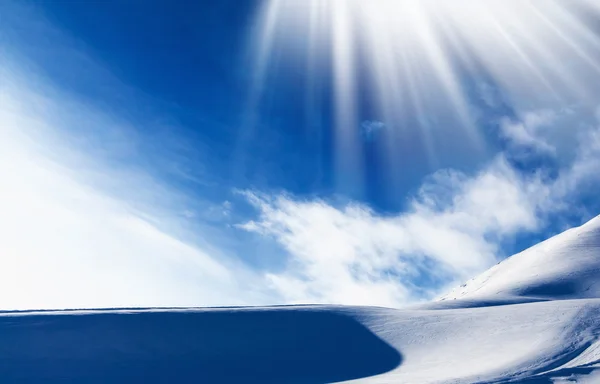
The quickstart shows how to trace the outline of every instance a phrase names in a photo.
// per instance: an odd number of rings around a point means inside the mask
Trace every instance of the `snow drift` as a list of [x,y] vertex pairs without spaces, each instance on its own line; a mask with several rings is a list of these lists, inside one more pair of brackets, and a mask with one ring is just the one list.
[[136,382],[153,383],[176,382],[222,383],[324,383],[335,382],[406,383],[552,383],[566,382],[600,383],[600,217],[582,226],[570,230],[506,260],[443,297],[441,301],[401,310],[374,307],[298,306],[259,308],[180,309],[8,312],[0,313],[0,376],[3,382]]

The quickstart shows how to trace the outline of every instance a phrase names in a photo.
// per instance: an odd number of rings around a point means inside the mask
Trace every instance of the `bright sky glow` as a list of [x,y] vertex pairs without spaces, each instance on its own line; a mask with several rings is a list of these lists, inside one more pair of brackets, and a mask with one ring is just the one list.
[[[400,129],[418,130],[431,162],[443,143],[436,138],[449,134],[461,136],[472,148],[484,149],[484,133],[478,128],[477,99],[482,86],[489,83],[501,93],[484,101],[490,104],[504,103],[524,108],[542,102],[552,105],[588,102],[594,98],[597,83],[588,81],[600,74],[599,39],[581,20],[581,13],[599,9],[592,2],[528,1],[456,1],[334,0],[290,1],[272,0],[265,2],[259,18],[260,32],[257,36],[259,69],[264,72],[270,58],[299,55],[320,56],[331,54],[330,68],[332,72],[335,98],[336,156],[340,174],[361,172],[358,159],[362,156],[355,127],[359,125],[359,105],[366,102],[373,105],[372,110],[386,125]],[[434,124],[402,124],[407,115],[416,115],[416,121],[425,123],[433,114],[442,118]],[[314,74],[315,69],[308,66],[305,71]],[[396,151],[393,142],[386,151]]]

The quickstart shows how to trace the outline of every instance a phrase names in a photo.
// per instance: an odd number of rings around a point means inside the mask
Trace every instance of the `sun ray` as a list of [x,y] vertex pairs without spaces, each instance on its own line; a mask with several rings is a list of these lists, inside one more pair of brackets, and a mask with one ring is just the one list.
[[336,158],[338,174],[342,178],[339,183],[355,188],[360,185],[362,174],[359,158],[360,154],[358,147],[356,129],[357,122],[356,109],[357,96],[355,78],[356,74],[355,61],[354,40],[352,25],[350,5],[344,0],[331,0],[335,11],[331,12],[331,22],[333,45],[333,55],[335,106],[336,144]]
[[335,174],[339,176],[338,184],[360,189],[364,176],[365,147],[360,138],[361,120],[384,120],[387,141],[379,146],[387,152],[383,157],[392,159],[399,150],[397,143],[406,138],[421,138],[419,146],[433,163],[443,154],[448,137],[456,137],[455,144],[470,152],[486,150],[485,133],[476,104],[481,102],[475,88],[481,83],[492,84],[502,96],[502,102],[517,110],[542,102],[549,105],[587,103],[597,87],[600,68],[600,42],[591,21],[600,16],[600,6],[591,1],[572,4],[554,1],[535,2],[516,0],[457,1],[445,2],[430,0],[319,0],[295,1],[270,0],[261,8],[254,89],[259,95],[275,46],[290,58],[305,55],[306,79],[306,105],[315,105],[316,89],[319,80],[331,78]]

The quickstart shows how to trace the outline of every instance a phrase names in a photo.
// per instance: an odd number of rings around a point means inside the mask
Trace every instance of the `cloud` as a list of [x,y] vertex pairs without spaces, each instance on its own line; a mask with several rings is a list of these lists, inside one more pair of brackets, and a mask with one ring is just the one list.
[[[186,237],[177,218],[179,212],[186,212],[187,200],[143,169],[125,162],[118,167],[104,161],[102,156],[86,156],[87,145],[77,148],[69,138],[72,120],[117,134],[125,134],[126,123],[53,90],[46,83],[24,81],[4,67],[0,69],[4,81],[0,86],[0,232],[0,290],[4,293],[0,298],[0,309],[159,306],[206,306],[268,303],[277,300],[262,289],[262,277],[230,255],[221,251],[208,230],[195,233],[194,242],[181,240]],[[230,210],[230,202],[219,205],[221,213]],[[77,134],[94,133],[80,129]],[[127,138],[129,148],[136,146]]]
[[541,111],[528,112],[518,121],[516,121],[506,118],[501,121],[500,126],[500,136],[508,141],[511,148],[516,151],[528,150],[532,150],[538,153],[544,153],[548,155],[553,155],[556,149],[544,137],[542,129],[552,124],[557,117],[555,112],[551,110],[539,110]]
[[366,140],[370,140],[374,138],[377,133],[382,130],[385,129],[386,125],[383,122],[375,120],[368,120],[362,122],[361,127],[362,133],[363,135]]
[[260,211],[260,219],[243,224],[244,229],[272,237],[281,244],[291,257],[288,267],[282,272],[267,275],[273,286],[290,302],[332,302],[348,304],[369,304],[396,306],[419,299],[430,297],[443,287],[480,271],[496,261],[497,243],[485,239],[490,234],[496,238],[512,234],[519,230],[536,228],[538,223],[533,204],[517,177],[502,159],[498,159],[489,169],[471,179],[455,171],[440,172],[431,177],[423,187],[406,212],[396,216],[386,217],[377,214],[365,206],[353,204],[342,207],[335,207],[322,200],[303,201],[284,195],[274,197],[251,193],[246,196]]
[[[356,204],[337,206],[320,199],[305,200],[284,194],[272,196],[253,192],[246,192],[247,199],[258,209],[259,217],[242,225],[243,229],[273,238],[288,252],[289,260],[286,269],[267,274],[272,286],[291,302],[312,302],[398,306],[420,299],[433,297],[448,287],[489,267],[502,256],[500,246],[502,241],[518,233],[540,231],[550,216],[574,208],[578,193],[600,183],[596,168],[600,161],[600,131],[597,126],[591,126],[581,138],[576,158],[570,163],[560,168],[557,177],[548,177],[544,169],[526,173],[515,168],[509,158],[510,153],[500,154],[477,174],[469,175],[453,170],[438,171],[427,179],[404,212],[389,216],[378,214],[365,206]],[[551,119],[531,113],[518,123],[531,129],[551,123]]]

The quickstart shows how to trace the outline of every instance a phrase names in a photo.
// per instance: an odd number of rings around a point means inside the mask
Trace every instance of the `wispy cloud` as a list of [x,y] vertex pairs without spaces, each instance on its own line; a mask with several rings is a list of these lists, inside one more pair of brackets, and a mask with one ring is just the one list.
[[[129,153],[137,143],[130,137],[118,138],[127,134],[127,123],[54,90],[47,84],[40,81],[32,83],[3,67],[0,88],[0,192],[0,290],[5,293],[0,299],[0,309],[138,306],[198,306],[266,303],[276,300],[262,289],[262,277],[222,250],[207,227],[190,241],[177,214],[189,210],[188,199],[133,162],[135,154],[128,153],[128,161],[118,161],[87,151],[88,142],[73,140],[71,123],[75,121],[95,129],[76,131],[82,139],[92,140],[95,131],[103,137],[110,131],[116,142],[103,144],[111,146],[108,155],[116,156],[114,145]],[[215,205],[215,211],[224,216],[230,210],[230,202]]]
[[541,152],[552,156],[557,149],[545,140],[544,133],[540,130],[546,128],[554,122],[557,117],[555,112],[551,110],[540,110],[542,111],[529,112],[519,121],[514,121],[510,119],[506,118],[500,123],[500,133],[503,138],[507,140],[513,151],[524,151],[529,150],[537,153]]
[[[469,175],[453,170],[439,171],[428,178],[404,212],[390,216],[380,215],[365,206],[353,204],[339,207],[322,200],[301,200],[289,195],[272,196],[249,192],[245,195],[259,211],[259,219],[243,224],[242,228],[275,239],[288,253],[290,258],[286,269],[267,275],[272,285],[290,302],[336,302],[350,304],[400,305],[422,298],[429,298],[443,291],[446,287],[488,267],[502,256],[500,245],[506,238],[520,232],[535,232],[543,228],[549,215],[575,207],[578,193],[600,183],[600,178],[593,171],[600,162],[599,128],[591,125],[580,140],[576,158],[558,170],[558,177],[547,177],[543,169],[529,175],[513,167],[508,157],[511,153],[500,154],[477,174]],[[552,119],[530,113],[524,120],[514,123],[531,128],[552,123]]]
[[366,120],[361,123],[361,128],[363,137],[367,140],[371,140],[374,139],[378,132],[383,130],[387,126],[382,121],[374,120]]
[[434,175],[425,185],[405,213],[390,217],[380,216],[365,206],[357,205],[335,207],[322,200],[310,201],[298,201],[289,196],[273,197],[249,194],[250,201],[261,211],[259,220],[246,223],[242,228],[275,238],[292,256],[286,271],[269,275],[272,285],[292,302],[329,302],[373,304],[396,306],[433,295],[445,286],[481,270],[494,262],[497,249],[495,241],[486,239],[509,235],[520,229],[534,229],[538,224],[532,204],[517,176],[500,158],[488,170],[471,179],[457,172],[441,172]]

